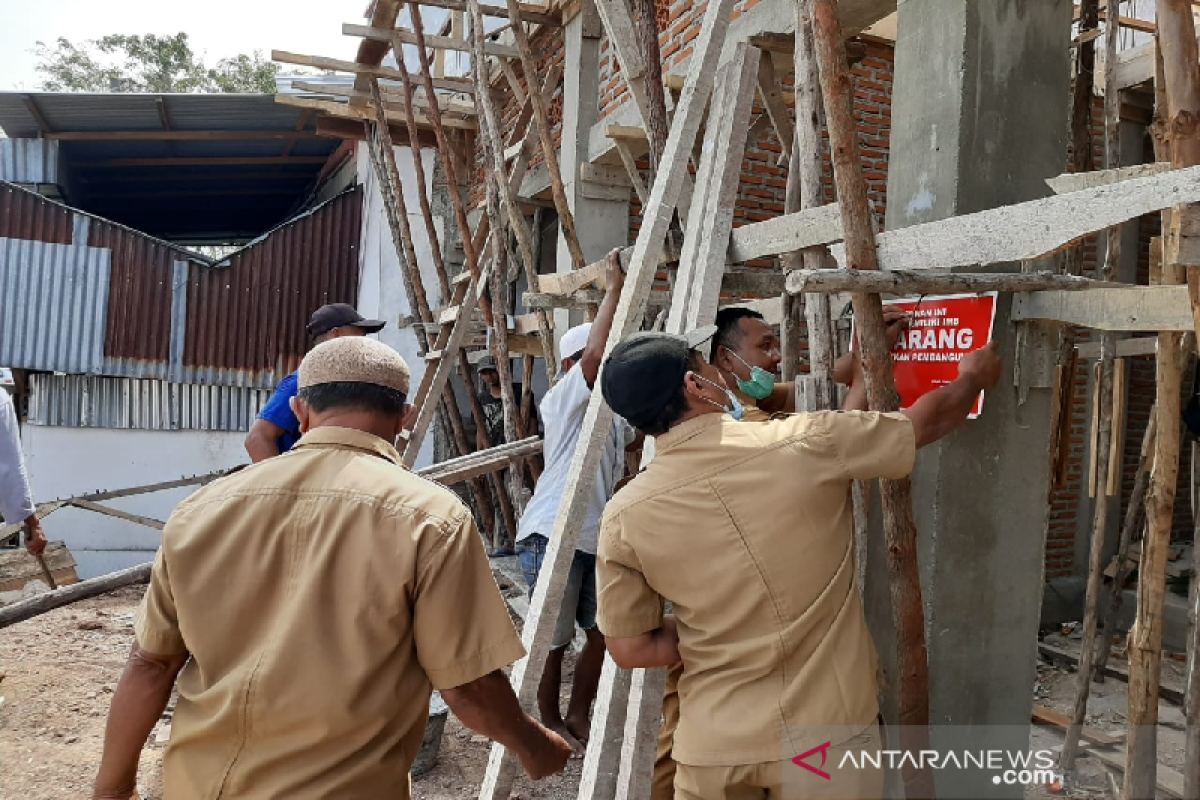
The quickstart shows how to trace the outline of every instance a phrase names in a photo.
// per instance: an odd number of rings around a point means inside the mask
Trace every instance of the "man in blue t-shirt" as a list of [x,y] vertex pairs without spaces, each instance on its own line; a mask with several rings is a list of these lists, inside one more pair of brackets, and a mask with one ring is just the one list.
[[[253,424],[245,440],[245,448],[254,464],[288,451],[301,437],[298,420],[292,410],[290,400],[297,394],[297,373],[293,372],[281,381]],[[345,336],[363,336],[380,331],[385,325],[385,321],[364,319],[352,306],[342,303],[324,305],[312,315],[306,329],[314,344]]]

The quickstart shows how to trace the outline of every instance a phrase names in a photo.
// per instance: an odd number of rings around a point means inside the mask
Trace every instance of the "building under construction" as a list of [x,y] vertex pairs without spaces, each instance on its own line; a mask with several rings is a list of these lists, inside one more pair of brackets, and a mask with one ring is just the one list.
[[[1098,788],[1071,784],[1072,796],[1200,798],[1200,582],[1196,334],[1200,319],[1200,254],[1193,256],[1195,203],[1200,202],[1196,22],[1186,0],[839,0],[594,0],[486,5],[476,0],[375,0],[362,20],[349,8],[343,34],[360,40],[354,61],[274,50],[274,60],[327,73],[281,80],[275,98],[1,94],[0,286],[39,300],[0,318],[0,364],[18,370],[33,481],[46,500],[77,498],[75,525],[91,525],[99,492],[226,469],[243,461],[239,438],[268,391],[304,355],[303,319],[322,302],[345,301],[389,323],[381,336],[412,364],[418,417],[401,452],[409,468],[446,470],[495,546],[512,532],[539,474],[533,407],[558,377],[557,339],[604,298],[604,254],[618,247],[627,274],[613,340],[643,328],[683,333],[730,305],[754,307],[781,331],[784,380],[796,380],[798,411],[839,407],[833,364],[883,305],[969,295],[992,297],[989,334],[1005,349],[1005,377],[975,421],[920,456],[910,487],[855,490],[858,577],[884,673],[883,719],[945,737],[948,726],[996,726],[1021,739],[1035,721],[1071,770],[1077,757],[1100,764]],[[647,798],[664,677],[606,664],[586,760],[569,776],[580,799]],[[135,429],[150,453],[183,431],[206,432],[178,476],[151,459],[117,478],[59,479],[83,428],[99,457]],[[528,657],[512,671],[521,701],[532,704],[564,588],[557,576],[520,608]],[[1065,788],[994,785],[988,772],[920,774],[891,775],[890,796],[1040,797]],[[82,578],[143,562],[155,543],[130,515],[162,520],[180,496],[161,494],[106,520],[117,546],[143,555],[93,562]],[[493,356],[503,388],[505,445],[483,448],[477,363]],[[507,797],[515,790],[512,760],[498,744],[481,777],[454,796]],[[575,548],[567,520],[586,491],[568,492],[545,567],[560,578]],[[1061,712],[1042,704],[1033,688],[1050,667],[1078,671]],[[600,459],[592,438],[608,409],[585,421],[575,462],[585,476]],[[1108,677],[1102,707],[1120,693],[1120,719],[1088,713],[1093,676]],[[873,376],[879,397],[894,403],[901,368]],[[51,311],[65,321],[52,332],[34,323]],[[216,244],[237,247],[216,257],[189,249]],[[85,293],[65,273],[87,276]]]

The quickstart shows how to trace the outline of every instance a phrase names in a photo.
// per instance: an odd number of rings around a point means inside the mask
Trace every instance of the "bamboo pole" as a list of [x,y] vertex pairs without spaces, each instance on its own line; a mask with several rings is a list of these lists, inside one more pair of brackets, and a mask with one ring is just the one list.
[[[1094,497],[1093,522],[1081,646],[1081,659],[1071,722],[1067,730],[1061,756],[1062,769],[1073,771],[1087,710],[1096,647],[1098,612],[1104,567],[1103,552],[1108,536],[1108,478],[1112,453],[1115,337],[1111,331],[1101,331],[1101,356],[1094,400],[1098,411],[1098,425],[1094,456],[1098,487]],[[1110,22],[1106,23],[1105,169],[1117,169],[1120,165],[1120,92],[1116,90],[1115,70],[1117,63],[1119,0],[1107,0],[1107,11]],[[1119,225],[1107,230],[1105,259],[1101,278],[1107,282],[1113,279],[1120,254],[1121,233]]]
[[[1128,760],[1123,789],[1126,798],[1152,797],[1156,788],[1157,757],[1158,690],[1160,681],[1165,573],[1172,526],[1178,468],[1180,436],[1181,359],[1178,334],[1160,333],[1157,357],[1157,431],[1154,462],[1147,505],[1147,529],[1139,569],[1137,617],[1129,642],[1130,663]],[[1186,0],[1157,0],[1158,41],[1162,75],[1156,115],[1166,119],[1172,167],[1177,169],[1200,164],[1200,140],[1195,123],[1200,116],[1200,63],[1191,4]],[[1172,245],[1164,249],[1163,282],[1175,282],[1180,261],[1179,217],[1191,210],[1177,209],[1167,215],[1173,224],[1164,226]]]
[[[912,752],[929,749],[928,659],[924,631],[924,617],[916,552],[916,528],[913,514],[911,480],[881,480],[884,527],[888,548],[888,564],[897,645],[899,722],[902,727],[901,748]],[[862,171],[848,64],[834,0],[801,0],[810,15],[821,88],[824,100],[835,178],[844,231],[847,262],[853,269],[878,270],[873,219]],[[899,407],[880,296],[857,293],[852,295],[869,406],[877,411],[895,411]],[[902,771],[908,800],[923,800],[935,796],[931,770],[907,763]]]
[[[1184,797],[1188,800],[1200,799],[1200,520],[1200,516],[1194,515],[1193,536],[1193,555],[1192,572],[1189,586],[1187,658],[1185,672],[1184,712],[1186,724],[1184,770]],[[1192,443],[1192,454],[1193,472],[1196,468],[1196,459],[1200,454],[1200,447]]]
[[[543,151],[543,158],[548,170],[552,193],[562,232],[572,259],[574,269],[579,269],[586,265],[575,226],[573,215],[567,198],[561,174],[557,151],[554,142],[546,104],[540,92],[531,92],[533,114]],[[538,71],[529,42],[528,34],[521,20],[518,0],[506,0],[512,26],[513,36],[519,52],[523,73],[527,76],[537,75]]]

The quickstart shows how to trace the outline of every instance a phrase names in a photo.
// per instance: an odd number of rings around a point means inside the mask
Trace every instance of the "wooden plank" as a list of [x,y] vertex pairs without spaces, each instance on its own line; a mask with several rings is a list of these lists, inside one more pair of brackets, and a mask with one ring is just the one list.
[[[375,120],[375,112],[369,108],[363,108],[340,102],[287,95],[275,95],[276,102],[285,105],[316,110],[333,117],[355,120]],[[475,119],[462,119],[447,115],[442,121],[445,127],[473,131],[479,127]],[[393,104],[384,103],[386,118],[389,122],[402,123],[406,121],[402,105],[398,112]],[[416,121],[423,126],[431,126],[431,120],[423,115],[416,115]]]
[[[370,92],[357,90],[351,87],[331,86],[297,80],[292,83],[293,89],[334,97],[356,98],[370,100]],[[444,113],[475,117],[476,111],[474,103],[469,103],[448,97],[439,97],[438,104]],[[380,90],[385,100],[389,101],[389,108],[403,109],[407,104],[403,93],[392,86],[381,85]],[[411,105],[415,109],[429,109],[430,103],[425,97],[416,97]]]
[[[402,28],[384,29],[345,22],[342,27],[343,35],[391,43],[393,36],[405,44],[416,45],[416,36],[413,31]],[[465,40],[429,34],[424,37],[425,47],[437,50],[446,50],[462,52],[470,52],[470,44]],[[507,58],[518,58],[520,53],[515,48],[485,40],[483,46],[486,55]]]
[[145,563],[125,570],[76,583],[11,604],[0,609],[0,628],[4,628],[66,605],[103,594],[125,586],[148,583],[150,579],[152,563]]
[[640,800],[651,797],[652,782],[657,740],[661,727],[667,668],[635,670],[631,678],[629,701],[621,747],[621,767],[617,782],[614,800]]
[[161,531],[166,526],[163,521],[126,512],[83,499],[75,499],[70,502],[72,506],[132,522]]
[[818,269],[814,270],[797,270],[787,274],[786,289],[790,294],[859,292],[901,295],[1004,292],[1027,292],[1048,290],[1079,291],[1114,285],[1079,277],[1047,272],[1021,273],[995,273],[979,274],[888,271],[832,270]]
[[611,139],[618,140],[645,142],[647,138],[646,132],[643,128],[632,126],[611,124],[605,127],[606,136]]
[[416,474],[446,486],[457,484],[483,475],[499,471],[515,463],[536,455],[543,450],[543,441],[534,435],[516,442],[504,444],[445,461],[416,471]]
[[1170,162],[1144,164],[1080,173],[1067,173],[1045,180],[1046,184],[1058,194],[1109,185],[1136,178],[1150,177],[1169,171],[1171,167]]
[[1122,358],[1115,358],[1114,365],[1112,397],[1113,401],[1112,420],[1113,428],[1110,445],[1109,466],[1106,484],[1106,492],[1108,497],[1117,497],[1120,490],[1120,480],[1122,473],[1123,437],[1127,396],[1126,369],[1127,361]]
[[1187,286],[1139,286],[1122,289],[1095,289],[1084,292],[1047,291],[1018,294],[1014,296],[1012,315],[1013,321],[1038,319],[1109,331],[1161,331],[1182,332],[1194,330]]
[[632,182],[625,168],[603,165],[595,165],[584,162],[579,164],[579,179],[588,182],[628,188],[632,188]]
[[[885,232],[878,237],[877,247],[881,269],[894,270],[946,269],[996,263],[1039,259],[1079,238],[1143,215],[1181,204],[1200,201],[1200,167],[1191,167],[1162,174],[1054,196]],[[836,245],[830,250],[844,268],[844,247]]]
[[[1138,356],[1155,355],[1157,348],[1157,337],[1145,337],[1129,338],[1118,340],[1116,345],[1115,356],[1119,358]],[[1076,350],[1080,358],[1092,359],[1100,357],[1100,344],[1096,342],[1089,342],[1076,345]]]
[[739,263],[769,255],[774,255],[812,247],[830,244],[842,239],[843,233],[839,204],[831,204],[808,209],[736,228],[732,232],[728,256],[730,263]]
[[551,273],[539,275],[537,284],[540,292],[566,295],[588,286],[593,286],[599,289],[605,289],[605,283],[606,263],[602,260],[578,270],[562,273]]
[[[286,51],[272,50],[271,57],[273,61],[318,69],[352,73],[361,76],[372,76],[380,79],[400,80],[400,70],[394,68],[360,63],[324,57],[291,53]],[[474,94],[474,87],[471,80],[460,78],[448,78],[434,79],[430,76],[435,88],[466,94]],[[409,79],[415,82],[421,80],[421,76],[409,73]],[[281,95],[276,95],[277,102]]]
[[631,191],[631,186],[617,186],[606,184],[598,184],[580,180],[579,185],[579,192],[583,197],[591,199],[609,201],[628,202]]
[[[534,24],[550,26],[557,26],[561,24],[561,16],[548,6],[537,4],[522,3],[518,5],[520,17],[523,21]],[[466,10],[466,0],[418,0],[417,5],[451,10],[461,12]],[[510,16],[508,8],[496,5],[480,4],[480,10],[484,15],[508,19]]]
[[[691,61],[688,83],[675,113],[661,164],[652,187],[630,261],[627,278],[615,313],[605,351],[609,352],[622,339],[640,328],[658,261],[681,192],[686,162],[700,125],[735,0],[709,0]],[[579,531],[594,484],[613,417],[600,392],[593,392],[581,425],[579,443],[565,479],[564,501],[560,506],[543,563],[544,577],[536,586],[522,636],[528,655],[514,665],[510,676],[522,704],[528,707],[533,704],[565,589]],[[493,745],[480,793],[480,800],[500,800],[510,794],[516,763],[501,745]]]
[[[1031,718],[1034,723],[1063,729],[1069,727],[1071,720],[1067,715],[1041,705],[1035,704],[1032,710]],[[1099,747],[1109,748],[1118,746],[1124,742],[1124,736],[1114,736],[1089,727],[1084,727],[1082,735],[1083,740]]]

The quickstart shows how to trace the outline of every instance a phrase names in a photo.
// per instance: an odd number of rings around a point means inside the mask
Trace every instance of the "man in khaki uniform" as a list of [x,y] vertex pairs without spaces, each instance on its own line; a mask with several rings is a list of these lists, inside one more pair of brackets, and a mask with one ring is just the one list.
[[[600,378],[607,403],[643,433],[656,436],[656,458],[614,498],[605,511],[598,551],[599,624],[614,660],[624,668],[668,666],[682,660],[679,721],[674,743],[676,800],[782,798],[785,761],[825,743],[830,731],[841,731],[832,747],[878,748],[876,658],[855,584],[850,483],[855,479],[898,478],[910,473],[917,449],[946,435],[964,421],[979,391],[995,386],[1001,366],[992,345],[963,358],[957,381],[927,395],[902,413],[830,412],[792,416],[763,423],[736,422],[726,413],[738,405],[719,372],[702,354],[715,328],[687,335],[637,334],[615,347]],[[837,772],[827,790],[842,798],[879,797],[883,787],[879,771]],[[850,402],[861,402],[861,380],[855,381]],[[663,615],[664,600],[673,603],[675,616]]]
[[179,698],[162,770],[168,798],[409,798],[409,771],[422,741],[432,688],[437,688],[463,724],[511,748],[534,779],[560,771],[571,748],[524,713],[501,669],[524,654],[491,573],[469,510],[450,492],[403,469],[393,444],[408,412],[409,370],[397,353],[378,341],[356,336],[329,341],[314,348],[301,364],[294,407],[304,435],[293,450],[215,482],[179,504],[164,531],[151,582],[135,621],[136,643],[114,696],[95,793],[97,797],[129,797],[134,790],[139,752],[178,680]]

